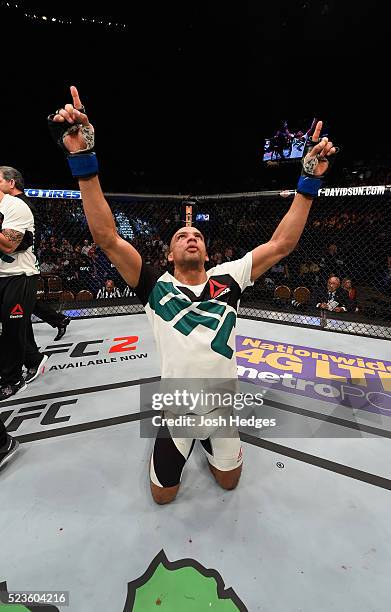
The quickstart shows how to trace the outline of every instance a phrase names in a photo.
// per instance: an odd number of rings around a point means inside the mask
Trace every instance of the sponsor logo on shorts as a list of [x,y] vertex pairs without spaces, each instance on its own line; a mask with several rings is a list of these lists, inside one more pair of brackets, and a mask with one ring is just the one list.
[[19,318],[23,318],[24,314],[24,311],[21,305],[20,304],[16,304],[12,309],[10,314],[10,318],[14,319]]

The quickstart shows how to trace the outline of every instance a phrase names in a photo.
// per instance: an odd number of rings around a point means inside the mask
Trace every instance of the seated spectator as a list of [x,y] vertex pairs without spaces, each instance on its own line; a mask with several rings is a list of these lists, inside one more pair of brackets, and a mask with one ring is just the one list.
[[[94,243],[93,243],[88,252],[88,257],[96,261],[98,258],[97,249],[97,245]],[[83,249],[82,250],[83,252]]]
[[64,261],[61,257],[57,257],[56,259],[55,266],[53,270],[53,272],[57,275],[61,276],[63,272],[64,266]]
[[86,239],[85,241],[84,239],[82,250],[81,248],[81,253],[84,255],[88,256],[91,248],[92,248],[93,245],[88,243],[90,242]]
[[340,279],[335,276],[331,276],[327,282],[327,289],[325,288],[319,291],[318,294],[313,301],[313,304],[316,308],[336,312],[347,312],[347,299],[346,292],[340,287]]
[[300,283],[308,287],[312,287],[317,285],[319,279],[320,267],[314,261],[308,260],[300,266]]
[[268,272],[266,273],[266,277],[272,280],[275,286],[282,284],[286,284],[287,280],[289,277],[288,268],[286,263],[287,262],[283,260],[272,266]]
[[52,252],[58,252],[57,241],[56,237],[52,236],[51,236],[49,240],[49,247]]
[[42,239],[40,242],[37,250],[38,260],[41,261],[47,260],[49,256],[49,248],[46,240]]
[[119,298],[121,297],[121,293],[119,289],[115,287],[114,281],[110,279],[106,280],[105,284],[98,292],[96,298]]
[[168,265],[168,263],[167,258],[163,257],[161,257],[160,260],[160,267],[162,275],[167,269]]
[[345,268],[346,268],[345,263],[338,251],[338,247],[335,243],[331,243],[328,247],[327,253],[321,257],[320,264],[321,271],[321,275],[322,279],[330,278],[330,275],[338,275],[339,277],[346,273]]
[[223,261],[225,262],[229,262],[234,260],[233,251],[232,247],[229,247],[225,248]]
[[73,252],[73,248],[72,246],[66,238],[64,238],[62,239],[62,243],[60,249],[60,250],[64,258],[65,257],[67,260]]
[[210,259],[211,261],[212,266],[215,266],[219,264],[223,263],[223,257],[221,252],[214,252],[216,253],[212,254]]
[[47,261],[42,262],[42,264],[40,264],[40,269],[41,273],[51,273],[55,271],[56,267],[56,266],[51,257],[48,257]]
[[359,310],[357,298],[357,291],[353,286],[351,278],[345,278],[342,282],[342,288],[346,293],[346,306],[348,312],[358,312]]
[[125,289],[123,290],[122,295],[121,297],[125,298],[134,297],[136,296],[135,292],[133,288],[126,285]]

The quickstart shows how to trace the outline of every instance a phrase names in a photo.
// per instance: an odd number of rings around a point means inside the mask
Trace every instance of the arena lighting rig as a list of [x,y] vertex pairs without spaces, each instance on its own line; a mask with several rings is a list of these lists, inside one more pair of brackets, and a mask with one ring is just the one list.
[[43,15],[42,8],[37,7],[36,9],[24,7],[21,2],[14,2],[11,0],[0,0],[0,8],[7,9],[13,12],[13,14],[38,23],[56,24],[75,25],[83,24],[88,25],[94,25],[102,26],[107,28],[125,31],[128,27],[128,24],[116,22],[112,17],[96,16],[91,17],[89,16],[54,16],[46,11]]

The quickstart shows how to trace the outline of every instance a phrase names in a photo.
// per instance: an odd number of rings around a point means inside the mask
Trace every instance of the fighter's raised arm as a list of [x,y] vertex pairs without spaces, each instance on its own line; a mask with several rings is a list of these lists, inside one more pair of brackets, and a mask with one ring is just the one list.
[[140,254],[133,246],[119,236],[111,210],[103,194],[98,177],[98,164],[96,155],[94,151],[94,128],[89,122],[85,109],[82,104],[76,87],[71,86],[72,105],[69,103],[48,117],[49,128],[55,141],[62,149],[67,156],[69,165],[72,173],[79,183],[83,206],[90,231],[95,242],[104,252],[117,269],[128,285],[134,287],[138,284],[142,262]]
[[252,253],[253,261],[251,279],[255,280],[276,263],[288,255],[296,246],[304,229],[313,200],[317,195],[322,183],[322,178],[329,166],[329,157],[337,152],[336,147],[325,137],[319,140],[323,122],[318,121],[313,136],[307,142],[303,157],[303,167],[297,188],[297,192],[290,208],[279,224],[270,240],[254,249]]

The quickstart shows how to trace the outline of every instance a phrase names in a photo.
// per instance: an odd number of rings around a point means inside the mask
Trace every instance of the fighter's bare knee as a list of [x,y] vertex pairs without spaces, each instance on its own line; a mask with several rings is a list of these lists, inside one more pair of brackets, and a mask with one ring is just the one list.
[[152,496],[154,500],[157,504],[162,505],[167,504],[173,501],[176,497],[180,485],[169,487],[160,487],[156,485],[152,482],[150,482]]

